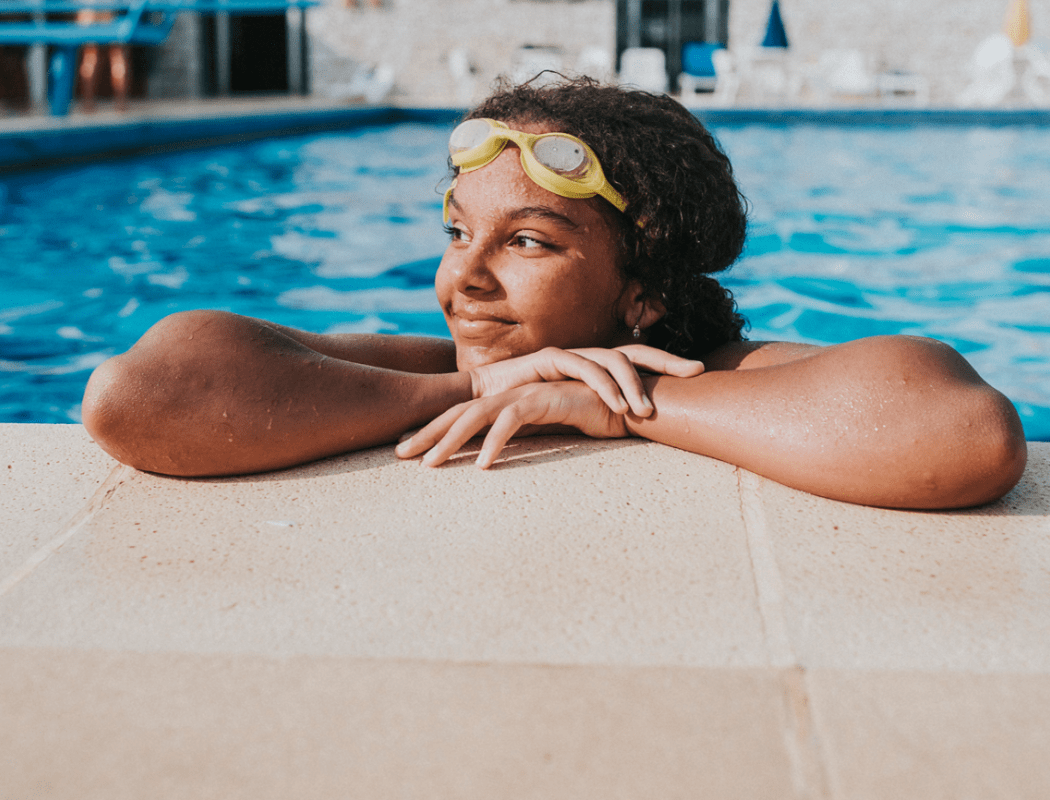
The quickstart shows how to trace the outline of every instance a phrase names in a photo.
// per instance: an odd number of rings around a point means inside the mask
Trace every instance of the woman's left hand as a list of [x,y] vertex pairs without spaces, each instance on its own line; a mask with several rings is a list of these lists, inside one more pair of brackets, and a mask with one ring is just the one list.
[[395,453],[402,458],[410,458],[426,452],[422,462],[428,466],[437,466],[457,452],[468,440],[489,428],[476,462],[479,467],[488,468],[496,459],[508,441],[525,426],[567,426],[594,438],[622,438],[629,435],[622,415],[613,412],[594,390],[578,380],[551,383],[530,383],[496,395],[466,402],[453,407],[397,446]]
[[644,389],[637,370],[679,377],[692,377],[704,372],[704,363],[673,355],[657,348],[636,344],[612,348],[585,348],[565,350],[554,347],[547,347],[533,353],[480,366],[470,371],[474,399],[495,396],[528,383],[571,381],[581,381],[594,390],[615,414],[631,412],[642,417],[649,417],[654,409]]

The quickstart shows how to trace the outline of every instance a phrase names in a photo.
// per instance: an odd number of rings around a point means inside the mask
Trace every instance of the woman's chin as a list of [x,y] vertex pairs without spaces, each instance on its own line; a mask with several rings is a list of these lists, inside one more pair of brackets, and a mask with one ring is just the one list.
[[506,360],[523,354],[521,353],[513,352],[505,348],[465,344],[457,341],[456,350],[457,371],[466,372],[490,364]]

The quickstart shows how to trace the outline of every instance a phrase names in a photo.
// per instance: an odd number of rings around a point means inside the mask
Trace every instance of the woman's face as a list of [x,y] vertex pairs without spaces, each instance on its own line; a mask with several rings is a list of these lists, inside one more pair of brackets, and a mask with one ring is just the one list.
[[[567,348],[594,346],[612,347],[631,341],[625,323],[630,293],[621,274],[614,231],[596,205],[603,199],[574,200],[561,197],[531,182],[520,166],[520,151],[510,143],[494,161],[477,170],[459,176],[449,205],[451,239],[436,276],[436,291],[456,347],[458,369],[463,370],[533,352],[548,346]],[[544,133],[544,128],[521,126],[527,132]]]

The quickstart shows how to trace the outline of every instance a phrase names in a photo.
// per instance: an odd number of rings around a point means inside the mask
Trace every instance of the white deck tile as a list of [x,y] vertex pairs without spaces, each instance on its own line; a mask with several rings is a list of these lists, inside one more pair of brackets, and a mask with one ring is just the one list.
[[39,425],[0,423],[0,586],[39,551],[67,531],[117,464],[94,444],[80,425]]
[[1050,793],[1050,675],[980,675],[961,673],[834,671],[819,670],[809,674],[808,681],[832,797],[853,800],[1044,800]]
[[1000,502],[968,511],[925,513],[871,509],[815,498],[763,480],[761,493],[766,525],[784,589],[783,606],[788,634],[800,663],[805,667],[874,669],[1050,672],[1050,444],[1030,443],[1029,466],[1019,486]]
[[348,798],[544,798],[654,798],[704,800],[814,797],[794,788],[797,782],[787,750],[781,676],[771,670],[475,665],[356,660],[325,657],[279,659],[247,655],[152,654],[0,649],[0,730],[0,797],[60,800],[137,800],[141,798],[251,798]]
[[437,470],[397,460],[387,447],[280,473],[227,480],[187,481],[134,473],[70,542],[0,600],[0,646],[95,647],[146,651],[237,652],[563,664],[762,666],[769,663],[739,502],[735,468],[653,443],[551,437],[515,441],[510,462],[487,472],[478,471],[469,456]]

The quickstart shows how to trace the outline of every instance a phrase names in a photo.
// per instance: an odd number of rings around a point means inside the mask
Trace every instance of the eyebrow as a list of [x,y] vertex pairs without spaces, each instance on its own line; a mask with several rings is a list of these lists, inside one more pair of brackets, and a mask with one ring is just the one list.
[[575,230],[580,226],[571,219],[547,207],[541,206],[529,206],[516,209],[510,214],[510,219],[514,221],[518,221],[529,218],[534,218],[538,217],[552,222],[568,230]]
[[[576,230],[580,225],[568,217],[544,206],[524,206],[516,209],[509,214],[510,221],[518,221],[529,218],[539,218],[547,220],[567,230]],[[449,205],[462,211],[462,206],[457,202],[454,190],[449,197]]]

